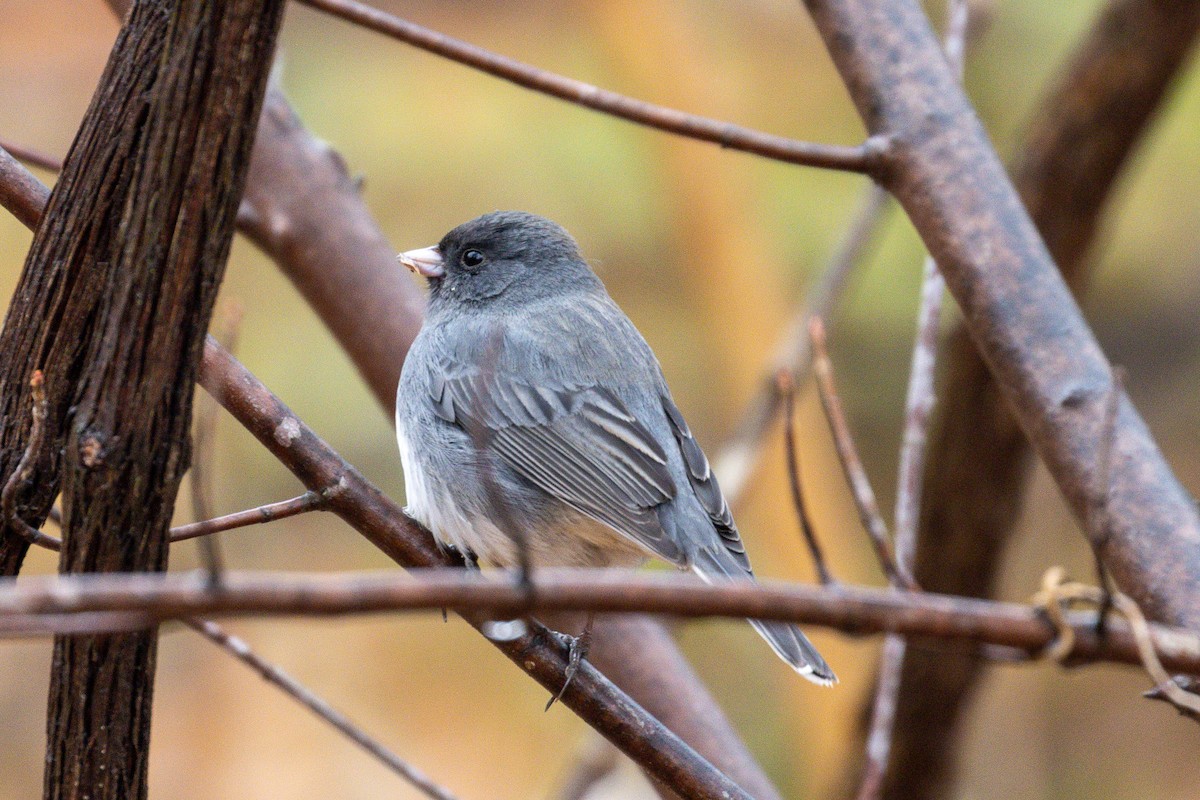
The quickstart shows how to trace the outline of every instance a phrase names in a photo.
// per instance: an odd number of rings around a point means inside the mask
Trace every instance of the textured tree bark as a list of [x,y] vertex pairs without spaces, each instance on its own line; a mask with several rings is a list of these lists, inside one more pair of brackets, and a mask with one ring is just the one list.
[[[32,368],[44,369],[49,403],[46,443],[16,505],[20,517],[40,525],[62,479],[65,541],[60,572],[157,571],[167,567],[167,531],[180,478],[187,467],[192,393],[212,306],[224,268],[283,5],[283,0],[175,1],[138,1],[124,25],[34,240],[0,342],[0,395],[5,423],[0,441],[0,474],[6,479],[25,448],[29,400],[24,387]],[[156,630],[128,634],[56,638],[49,702],[45,797],[145,798]],[[24,539],[6,529],[0,560],[6,574],[16,573],[25,551]]]
[[[1200,29],[1200,3],[1195,0],[1113,0],[1101,13],[1054,88],[1035,112],[1027,143],[1013,171],[1015,185],[1066,281],[1078,296],[1086,284],[1089,264],[1085,257],[1114,184],[1188,57]],[[916,571],[919,583],[930,591],[976,597],[992,597],[1004,552],[1019,514],[1023,490],[1033,454],[1000,389],[962,324],[951,333],[939,397],[938,421],[930,439]],[[950,797],[963,713],[986,664],[970,653],[933,652],[910,649],[904,665],[892,750],[882,796],[894,800]],[[845,779],[853,786],[861,769],[853,764]]]

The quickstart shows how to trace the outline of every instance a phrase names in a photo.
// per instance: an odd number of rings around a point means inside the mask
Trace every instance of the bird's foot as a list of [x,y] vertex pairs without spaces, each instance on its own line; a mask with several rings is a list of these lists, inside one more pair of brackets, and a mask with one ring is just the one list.
[[568,661],[564,676],[564,683],[558,693],[547,702],[544,710],[548,711],[554,704],[562,698],[576,675],[590,648],[592,641],[592,634],[593,614],[589,615],[583,631],[578,637],[559,632],[553,632],[568,649]]

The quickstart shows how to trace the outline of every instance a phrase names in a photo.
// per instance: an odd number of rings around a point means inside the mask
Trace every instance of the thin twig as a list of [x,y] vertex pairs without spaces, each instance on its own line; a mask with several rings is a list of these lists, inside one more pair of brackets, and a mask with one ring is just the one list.
[[313,491],[307,491],[301,495],[287,500],[276,502],[214,518],[173,527],[170,531],[170,540],[175,542],[286,518],[323,509],[325,502],[321,495]]
[[[892,632],[914,637],[1004,646],[1038,654],[1058,636],[1040,607],[933,594],[841,585],[834,590],[809,584],[772,581],[709,585],[689,575],[644,573],[622,570],[540,568],[535,610],[668,614],[680,617],[756,618],[819,625],[857,634]],[[318,616],[409,611],[438,611],[443,607],[497,614],[521,612],[529,600],[508,574],[490,575],[466,570],[428,569],[401,573],[396,570],[337,574],[227,572],[220,591],[210,589],[202,572],[157,574],[100,574],[0,579],[0,621],[92,612],[140,612],[155,620],[208,616]],[[1140,665],[1141,659],[1132,630],[1115,620],[1103,641],[1094,634],[1094,612],[1077,612],[1063,615],[1072,632],[1071,663],[1101,661]],[[1200,675],[1200,636],[1188,630],[1151,624],[1147,630],[1165,667],[1175,672]]]
[[[895,553],[899,574],[908,576],[909,586],[893,583],[895,589],[913,588],[918,534],[928,433],[936,397],[934,384],[940,337],[941,309],[946,288],[944,279],[933,257],[926,255],[922,272],[922,284],[905,406],[905,420],[897,470],[897,487],[893,517]],[[890,633],[884,640],[866,742],[866,760],[857,800],[874,800],[881,797],[891,751],[904,664],[909,643],[902,637]],[[966,39],[970,14],[967,0],[948,0],[948,17],[943,42],[948,61],[961,84],[965,63]]]
[[211,620],[190,618],[182,620],[184,624],[196,631],[257,672],[265,681],[272,684],[340,732],[425,795],[436,800],[455,800],[455,796],[410,765],[369,735],[344,715],[280,668],[257,655],[243,639],[227,632]]
[[62,159],[25,145],[0,138],[0,148],[6,150],[18,160],[30,166],[53,172],[59,172],[62,168]]
[[[922,493],[926,447],[930,422],[935,402],[934,380],[940,333],[941,310],[945,288],[945,282],[933,259],[926,256],[923,272],[923,282],[906,399],[905,420],[899,463],[894,519],[894,541],[897,561],[907,574],[911,574],[914,563]],[[965,2],[958,7],[966,8]]]
[[[1070,659],[1078,633],[1068,621],[1063,607],[1082,601],[1100,608],[1103,604],[1110,604],[1125,617],[1142,665],[1156,684],[1151,698],[1165,700],[1192,719],[1200,722],[1200,696],[1186,690],[1174,681],[1166,670],[1157,650],[1152,628],[1137,603],[1126,595],[1079,583],[1066,581],[1061,566],[1049,569],[1043,579],[1043,588],[1035,597],[1035,601],[1054,625],[1056,638],[1048,649],[1049,655],[1060,660]],[[1097,640],[1102,642],[1104,637],[1096,636]]]
[[[205,393],[197,399],[193,417],[193,461],[191,467],[190,484],[193,515],[199,521],[210,520],[212,516],[212,469],[215,458],[215,441],[218,405],[209,394]],[[219,583],[223,565],[218,539],[215,535],[202,536],[199,545],[201,559],[214,586]],[[216,337],[228,350],[233,351],[241,319],[241,309],[236,304],[229,308],[221,334]]]
[[823,321],[818,317],[810,320],[809,329],[813,352],[813,368],[822,405],[832,433],[836,450],[862,523],[870,538],[881,566],[890,583],[911,587],[915,585],[914,581],[895,561],[886,524],[879,510],[875,495],[859,456],[843,412],[832,374],[832,365],[827,352]]
[[768,434],[781,408],[782,400],[776,378],[781,369],[790,371],[793,384],[799,386],[806,382],[811,365],[811,353],[807,322],[814,317],[828,318],[842,295],[853,268],[861,262],[883,221],[890,199],[889,193],[877,184],[870,183],[851,222],[813,287],[809,289],[776,348],[771,364],[755,398],[751,400],[739,426],[715,461],[715,469],[729,505],[736,508],[744,497]]
[[5,523],[30,543],[55,551],[62,551],[62,541],[56,537],[43,533],[32,526],[21,517],[16,506],[16,495],[22,485],[29,481],[34,472],[34,460],[39,457],[44,444],[46,419],[48,415],[48,405],[44,385],[44,376],[41,370],[34,370],[29,381],[31,392],[31,419],[28,443],[16,467],[0,492],[0,512]]
[[687,113],[638,100],[529,65],[434,31],[354,0],[299,0],[305,5],[526,88],[655,129],[788,163],[870,174],[880,166],[887,149],[885,139],[872,139],[862,145],[851,147],[810,143],[746,128],[727,122]]
[[794,426],[795,406],[795,389],[789,372],[781,371],[778,378],[780,392],[785,399],[785,455],[791,495],[800,528],[813,560],[820,583],[826,586],[836,583],[829,569],[821,548],[816,538],[806,506],[800,480],[800,470]]

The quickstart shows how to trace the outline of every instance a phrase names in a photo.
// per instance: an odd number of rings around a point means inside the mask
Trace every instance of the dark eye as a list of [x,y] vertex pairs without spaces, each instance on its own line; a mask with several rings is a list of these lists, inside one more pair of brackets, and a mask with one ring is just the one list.
[[461,258],[462,264],[469,268],[473,268],[479,266],[485,261],[485,257],[479,250],[473,249],[469,249],[464,252]]

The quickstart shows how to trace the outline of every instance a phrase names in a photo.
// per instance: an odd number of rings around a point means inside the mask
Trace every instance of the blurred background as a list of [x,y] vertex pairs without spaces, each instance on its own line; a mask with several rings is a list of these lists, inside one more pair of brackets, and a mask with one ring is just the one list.
[[[866,183],[861,177],[784,165],[653,132],[549,99],[293,5],[282,37],[283,86],[306,125],[342,153],[396,250],[431,244],[455,224],[492,209],[517,208],[548,215],[566,226],[657,352],[680,405],[709,454],[715,456],[741,416],[784,324],[838,239]],[[864,131],[804,11],[792,0],[550,0],[493,4],[373,0],[375,5],[501,53],[646,100],[812,141],[857,144]],[[543,714],[546,695],[461,622],[428,615],[321,621],[235,622],[228,626],[431,776],[465,798],[550,797],[590,738],[588,729],[561,705]],[[1121,184],[1098,245],[1088,314],[1185,485],[1200,488],[1197,242],[1195,187],[1200,181],[1200,85],[1194,68],[1183,77]],[[995,667],[971,712],[958,797],[1194,798],[1195,729],[1167,708],[1139,698],[1149,679],[1130,668]],[[161,642],[151,763],[152,795],[173,798],[406,798],[420,795],[190,630],[166,625]],[[797,679],[743,623],[707,622],[679,626],[680,643],[786,797],[828,797],[851,755],[851,731],[875,667],[879,641],[812,632],[843,682],[831,691]],[[397,500],[405,491],[390,423],[320,323],[271,264],[240,239],[234,247],[221,302],[244,308],[238,355],[318,432]],[[856,272],[832,329],[833,356],[850,417],[884,508],[890,509],[922,249],[902,213],[894,212],[872,256]],[[56,154],[66,153],[118,28],[101,0],[0,0],[0,136]],[[1012,156],[1036,100],[1100,5],[1096,0],[1005,0],[967,64],[967,87],[1002,155]],[[40,790],[50,641],[0,641],[0,798],[34,797]],[[353,570],[392,566],[359,536],[329,515],[311,515],[222,535],[228,564],[246,569]],[[804,482],[817,529],[839,577],[854,582],[883,583],[848,498],[812,388],[805,387],[799,410]],[[1090,555],[1049,479],[1037,471],[1003,583],[1006,599],[1025,600],[1053,563],[1090,580]],[[760,576],[812,580],[786,492],[780,432],[775,431],[738,518]],[[220,422],[215,502],[221,514],[299,493],[296,481],[232,422]],[[11,297],[31,235],[7,214],[0,214],[0,308]],[[635,770],[622,769],[607,788],[607,797],[636,798],[646,793]],[[173,569],[196,566],[194,542],[173,549]],[[53,556],[32,552],[24,574],[53,572]],[[188,502],[180,498],[178,520],[190,521]]]

